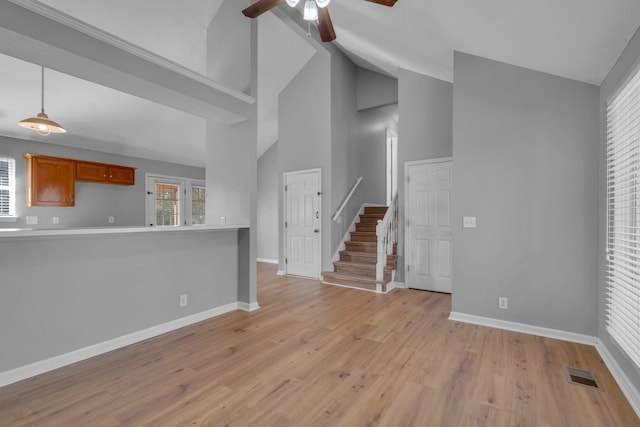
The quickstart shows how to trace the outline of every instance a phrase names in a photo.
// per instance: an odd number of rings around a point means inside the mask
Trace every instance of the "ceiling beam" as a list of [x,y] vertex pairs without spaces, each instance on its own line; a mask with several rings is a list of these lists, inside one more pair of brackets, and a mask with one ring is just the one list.
[[[0,3],[0,52],[27,61],[164,105],[226,125],[242,122],[255,111],[255,98],[240,92],[226,88],[205,77],[185,69],[179,65],[92,27],[86,26],[94,35],[80,30],[82,24],[73,18],[60,13],[61,18],[68,19],[67,23],[77,21],[79,27],[75,28],[21,6],[6,1]],[[106,34],[107,40],[99,37],[100,33]],[[54,9],[48,8],[51,14]],[[108,37],[114,41],[109,43]],[[143,54],[137,54],[136,49]]]

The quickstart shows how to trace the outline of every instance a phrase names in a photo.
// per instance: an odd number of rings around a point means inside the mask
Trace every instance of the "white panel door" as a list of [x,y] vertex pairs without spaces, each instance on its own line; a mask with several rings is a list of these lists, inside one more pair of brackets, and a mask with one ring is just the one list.
[[285,236],[286,246],[285,265],[287,274],[306,277],[319,278],[320,274],[321,255],[320,250],[320,192],[320,170],[285,173]]
[[452,293],[452,246],[450,213],[451,203],[452,161],[409,162],[406,167],[407,182],[406,193],[406,217],[407,221],[405,231],[406,251],[406,283],[407,287],[434,291]]

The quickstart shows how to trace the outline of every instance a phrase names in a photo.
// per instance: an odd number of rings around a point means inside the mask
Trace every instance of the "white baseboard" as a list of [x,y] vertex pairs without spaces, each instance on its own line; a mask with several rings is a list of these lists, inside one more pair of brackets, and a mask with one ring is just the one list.
[[245,304],[248,312],[258,308],[257,303],[248,304],[239,302],[235,302],[191,315],[112,339],[47,359],[36,362],[0,373],[0,387],[38,375],[56,369],[129,345],[199,322],[239,309],[245,310]]
[[393,281],[394,282],[390,282],[388,286],[388,291],[393,290],[391,289],[399,288],[403,289],[407,287],[405,285],[403,282],[399,282]]
[[258,302],[254,302],[250,304],[242,302],[238,302],[238,309],[245,311],[250,312],[257,310],[260,308]]
[[284,270],[277,270],[276,275],[280,276],[284,276],[285,274]]
[[280,262],[276,259],[273,259],[257,258],[257,262],[262,262],[272,264],[277,264]]
[[601,357],[625,396],[636,413],[640,418],[640,393],[621,368],[615,359],[611,354],[602,341],[598,338],[595,346]]
[[479,316],[455,312],[450,312],[449,320],[457,321],[495,328],[518,332],[562,340],[566,341],[595,346],[597,339],[595,336],[591,336],[553,329],[529,325],[521,323],[507,321]]

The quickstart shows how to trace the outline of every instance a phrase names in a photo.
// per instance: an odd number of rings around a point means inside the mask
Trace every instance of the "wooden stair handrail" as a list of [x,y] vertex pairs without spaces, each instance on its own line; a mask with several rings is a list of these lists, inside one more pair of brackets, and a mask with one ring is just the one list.
[[343,200],[336,212],[333,216],[332,219],[333,221],[337,221],[337,219],[344,209],[346,205],[359,185],[363,179],[362,175],[356,181],[352,187]]

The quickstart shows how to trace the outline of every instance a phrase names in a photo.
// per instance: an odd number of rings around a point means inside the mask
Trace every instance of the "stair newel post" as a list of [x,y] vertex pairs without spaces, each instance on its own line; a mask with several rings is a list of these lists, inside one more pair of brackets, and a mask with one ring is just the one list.
[[380,283],[384,281],[384,261],[386,257],[386,242],[387,238],[386,233],[384,229],[382,220],[378,220],[376,227],[377,254],[376,267],[376,281]]
[[393,199],[391,208],[392,210],[392,218],[390,226],[391,231],[390,242],[387,248],[387,254],[389,255],[393,254],[393,247],[396,242],[397,244],[398,214],[398,198],[396,193]]

